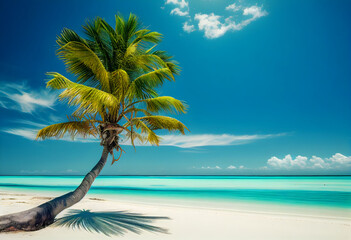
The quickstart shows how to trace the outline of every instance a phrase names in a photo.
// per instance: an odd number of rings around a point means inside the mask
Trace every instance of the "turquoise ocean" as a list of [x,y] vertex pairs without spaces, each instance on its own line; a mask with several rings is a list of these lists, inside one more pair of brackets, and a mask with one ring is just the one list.
[[[156,198],[159,199],[176,201],[180,200],[187,200],[197,202],[211,202],[236,203],[240,202],[255,203],[288,205],[301,206],[313,206],[351,210],[351,176],[99,176],[95,181],[89,192],[90,196],[111,197],[116,197],[120,199],[147,199],[151,201]],[[64,193],[75,189],[83,178],[83,176],[0,176],[0,191],[51,192],[55,194]]]

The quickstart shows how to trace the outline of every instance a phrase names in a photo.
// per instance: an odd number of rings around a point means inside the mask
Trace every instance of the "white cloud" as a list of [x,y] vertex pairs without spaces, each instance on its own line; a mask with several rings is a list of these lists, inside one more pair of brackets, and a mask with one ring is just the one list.
[[339,153],[335,153],[331,158],[327,158],[323,159],[317,156],[313,156],[309,159],[304,156],[297,156],[294,160],[290,154],[281,159],[274,156],[267,161],[267,165],[265,169],[271,168],[276,169],[339,169],[345,167],[351,167],[351,156],[345,156]]
[[311,167],[314,168],[318,168],[322,169],[329,168],[329,164],[325,162],[322,158],[314,156],[312,156],[311,160],[310,158]]
[[175,8],[171,10],[170,14],[172,15],[176,15],[184,17],[185,16],[189,18],[189,9],[188,2],[184,0],[167,0],[165,4],[171,4],[176,6]]
[[231,165],[226,168],[231,170],[238,169],[244,169],[246,168],[242,165],[238,167],[234,166],[235,165]]
[[43,128],[47,126],[47,124],[44,124],[31,121],[27,120],[20,119],[18,120],[13,121],[16,123],[27,125],[36,127]]
[[35,140],[36,136],[38,130],[37,129],[25,128],[19,129],[21,128],[9,128],[11,129],[7,129],[1,130],[4,132],[15,135],[20,136],[27,139],[31,140]]
[[217,38],[223,35],[229,30],[229,26],[225,24],[223,24],[218,20],[222,17],[217,15],[213,13],[209,14],[210,15],[206,14],[196,13],[194,19],[198,21],[198,25],[199,29],[205,32],[205,36],[208,38]]
[[183,11],[179,8],[175,8],[171,11],[171,15],[186,16],[190,13],[187,11]]
[[61,122],[67,119],[67,118],[63,116],[59,116],[52,114],[48,115],[45,115],[45,119],[43,119],[42,120],[42,116],[39,116],[41,119],[39,120],[44,121],[50,120],[50,122],[55,122],[53,123]]
[[254,19],[262,17],[267,15],[268,13],[267,11],[263,10],[262,11],[262,7],[254,6],[250,6],[252,7],[245,8],[243,11],[243,15],[247,16],[248,15],[252,15],[252,16]]
[[218,166],[212,167],[208,166],[204,167],[205,166],[201,167],[201,169],[205,169],[214,170],[219,170],[222,168]]
[[[246,168],[242,165],[239,167],[233,166],[235,165],[231,165],[226,168],[227,169],[232,170],[239,169],[243,169]],[[219,170],[222,169],[222,168],[218,166],[212,167],[208,166],[204,166],[199,169],[208,169],[217,170],[215,169]]]
[[187,23],[189,22],[185,22],[183,25],[183,29],[185,32],[190,33],[194,31],[195,31],[195,26],[192,24]]
[[330,164],[342,164],[351,165],[351,156],[347,156],[349,157],[343,155],[339,153],[336,153],[336,154],[331,157],[332,158],[326,159],[332,163]]
[[240,21],[242,22],[237,23],[234,21],[232,16],[225,19],[224,22],[220,21],[222,17],[213,13],[209,14],[203,14],[199,13],[195,14],[195,18],[198,22],[199,30],[205,31],[205,37],[212,39],[217,38],[223,36],[226,32],[231,31],[237,31],[242,29],[249,24],[255,20],[268,14],[266,11],[262,10],[262,7],[252,6],[243,10],[243,16],[250,16],[250,18]]
[[282,159],[278,159],[280,158],[274,157],[270,158],[267,162],[268,165],[273,167],[280,168],[292,168],[296,167],[299,168],[303,168],[305,167],[307,163],[305,162],[309,159],[306,158],[308,157],[298,156],[294,159],[292,159],[291,155],[287,155]]
[[237,145],[246,144],[257,140],[270,138],[277,137],[285,135],[286,134],[278,134],[256,135],[242,135],[220,134],[207,134],[185,135],[173,135],[165,135],[161,136],[162,139],[160,145],[163,146],[173,146],[183,148],[189,148],[207,146],[222,146]]
[[[2,129],[1,131],[6,133],[22,137],[26,139],[33,140],[37,139],[36,138],[37,133],[39,129],[35,128],[28,128],[22,127],[24,128],[14,128]],[[69,141],[70,142],[74,141],[75,142],[83,142],[88,143],[95,142],[99,142],[99,140],[93,137],[84,138],[77,136],[73,141],[71,137],[67,136],[66,136],[60,139],[52,138],[51,140]]]
[[234,4],[229,5],[225,8],[226,10],[235,12],[240,10],[241,6],[237,6],[236,3],[232,3]]
[[243,16],[251,16],[247,19],[243,20],[239,22],[234,21],[232,16],[227,18],[223,21],[221,21],[222,16],[216,15],[214,13],[208,14],[203,14],[199,13],[195,14],[195,18],[194,19],[198,21],[198,26],[200,30],[204,31],[206,38],[212,39],[217,38],[223,36],[226,32],[231,31],[237,31],[242,29],[249,24],[255,20],[268,14],[265,10],[262,10],[262,7],[253,6],[243,9]]
[[70,169],[68,169],[64,171],[61,171],[61,173],[66,173],[70,174],[74,173],[78,173],[78,171]]
[[9,108],[5,105],[5,103],[0,100],[0,107],[7,109]]
[[4,108],[12,109],[20,111],[26,113],[32,113],[39,108],[48,108],[52,109],[57,97],[57,95],[45,90],[36,90],[30,89],[27,85],[23,84],[18,84],[4,83],[0,88],[0,106]]
[[165,4],[173,4],[180,7],[181,8],[189,7],[188,6],[188,2],[184,0],[167,0]]
[[[166,0],[165,4],[168,4],[176,6],[170,11],[171,15],[176,15],[186,17],[190,22],[193,18],[198,21],[198,27],[200,31],[204,31],[206,38],[212,39],[217,38],[223,36],[226,32],[231,31],[237,31],[242,29],[249,24],[255,20],[261,17],[268,15],[268,12],[264,10],[256,5],[244,8],[244,7],[235,3],[228,5],[225,9],[229,11],[237,13],[242,9],[242,14],[235,14],[235,20],[233,15],[225,18],[221,16],[214,13],[207,14],[197,13],[193,16],[189,16],[189,3],[184,0]],[[188,33],[192,32],[196,30],[194,25],[190,25],[186,21],[183,25],[183,30]]]

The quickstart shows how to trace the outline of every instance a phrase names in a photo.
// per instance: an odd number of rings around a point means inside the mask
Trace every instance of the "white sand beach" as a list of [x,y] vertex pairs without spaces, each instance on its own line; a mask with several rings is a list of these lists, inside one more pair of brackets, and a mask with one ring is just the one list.
[[[125,200],[121,201],[115,199],[99,198],[88,194],[82,201],[75,205],[70,209],[89,209],[93,211],[127,211],[148,216],[165,216],[171,218],[167,220],[157,220],[151,224],[168,230],[168,234],[141,231],[141,235],[129,231],[123,235],[107,237],[103,234],[93,233],[80,229],[71,229],[66,227],[52,226],[33,232],[2,233],[0,238],[12,240],[17,239],[36,239],[40,240],[71,239],[110,239],[121,238],[131,240],[138,239],[149,240],[166,239],[197,240],[216,239],[227,240],[238,239],[242,240],[249,239],[289,240],[287,239],[311,240],[315,239],[322,240],[346,240],[351,239],[351,222],[350,213],[337,214],[316,211],[312,211],[305,214],[301,211],[297,213],[287,207],[281,210],[269,211],[269,209],[263,209],[258,206],[252,212],[247,209],[228,209],[186,206],[153,202],[142,203]],[[41,193],[25,193],[0,191],[0,215],[27,209],[49,200],[53,195]],[[64,210],[58,217],[64,216],[68,210]]]

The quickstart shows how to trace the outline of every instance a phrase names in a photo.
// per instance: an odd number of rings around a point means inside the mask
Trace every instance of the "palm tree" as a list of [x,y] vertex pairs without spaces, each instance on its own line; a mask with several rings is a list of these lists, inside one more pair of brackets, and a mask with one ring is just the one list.
[[161,115],[166,112],[173,113],[185,113],[186,109],[184,102],[168,96],[159,96],[157,90],[166,80],[173,81],[174,75],[179,74],[178,64],[164,51],[154,50],[161,39],[161,34],[147,29],[142,29],[136,16],[131,13],[127,20],[117,14],[115,18],[116,23],[114,28],[101,18],[86,22],[83,28],[86,39],[80,36],[72,30],[65,28],[57,39],[59,47],[57,54],[66,63],[67,71],[76,77],[76,82],[71,81],[62,75],[54,72],[47,74],[52,78],[47,83],[47,88],[62,90],[58,98],[76,109],[66,122],[50,125],[40,130],[37,135],[37,139],[55,138],[61,138],[68,135],[74,138],[78,136],[86,137],[90,136],[99,137],[103,149],[101,158],[91,171],[85,176],[82,182],[75,190],[29,210],[0,217],[0,231],[23,230],[36,230],[44,227],[52,223],[58,213],[80,201],[86,194],[105,164],[109,154],[113,155],[114,149],[120,154],[116,160],[113,156],[112,165],[119,159],[123,151],[120,145],[121,139],[128,141],[135,147],[136,141],[159,146],[160,137],[156,135],[155,130],[164,129],[171,131],[177,131],[183,134],[186,128],[184,124],[173,118]]

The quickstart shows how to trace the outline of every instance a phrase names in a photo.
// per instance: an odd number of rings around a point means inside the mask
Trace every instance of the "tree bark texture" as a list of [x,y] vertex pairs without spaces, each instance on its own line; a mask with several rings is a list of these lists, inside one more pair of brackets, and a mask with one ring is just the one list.
[[24,211],[12,214],[5,215],[0,217],[0,232],[15,231],[33,231],[38,230],[47,226],[53,223],[55,218],[59,213],[65,209],[70,207],[80,201],[87,193],[95,179],[99,174],[103,168],[107,160],[110,150],[108,146],[104,146],[103,152],[100,160],[94,167],[84,178],[80,185],[73,191],[49,201],[34,208]]

